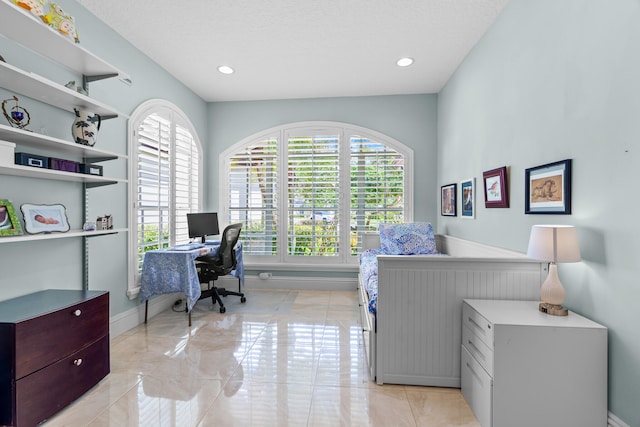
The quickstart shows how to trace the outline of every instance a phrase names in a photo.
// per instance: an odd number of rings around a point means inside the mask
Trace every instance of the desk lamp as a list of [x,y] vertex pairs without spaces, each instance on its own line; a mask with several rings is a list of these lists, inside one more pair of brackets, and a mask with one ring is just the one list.
[[568,310],[562,307],[566,295],[557,273],[557,262],[579,262],[581,258],[575,227],[563,225],[532,225],[527,255],[532,258],[550,262],[548,275],[541,287],[541,302],[538,307],[540,311],[551,315],[564,316],[568,315]]

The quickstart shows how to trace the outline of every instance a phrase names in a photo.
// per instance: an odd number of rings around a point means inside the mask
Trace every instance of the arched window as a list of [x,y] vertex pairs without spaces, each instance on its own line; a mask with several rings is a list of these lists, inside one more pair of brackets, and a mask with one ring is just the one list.
[[130,185],[129,189],[130,201],[130,274],[129,297],[136,297],[139,291],[139,276],[145,251],[162,248],[188,241],[186,213],[200,211],[202,196],[201,174],[202,166],[202,148],[192,125],[184,113],[171,103],[161,100],[152,100],[144,103],[137,108],[129,121],[130,173]]
[[220,205],[223,219],[230,223],[243,222],[242,242],[245,259],[250,262],[303,263],[324,264],[340,264],[355,263],[361,248],[360,232],[376,230],[379,223],[386,222],[398,223],[412,220],[412,201],[413,151],[390,137],[371,130],[343,123],[327,122],[306,122],[280,126],[252,136],[234,145],[222,154],[220,160]]

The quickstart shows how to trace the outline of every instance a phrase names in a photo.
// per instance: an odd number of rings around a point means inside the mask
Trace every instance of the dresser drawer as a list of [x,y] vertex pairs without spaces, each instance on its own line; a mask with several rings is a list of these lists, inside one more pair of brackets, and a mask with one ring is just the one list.
[[108,335],[109,322],[108,293],[80,302],[50,313],[20,322],[15,325],[15,378],[19,379],[73,353],[75,351],[100,338]]
[[492,379],[466,349],[463,345],[461,353],[461,390],[464,397],[482,427],[492,427],[492,422],[493,401]]
[[493,367],[494,357],[492,348],[489,348],[482,340],[478,338],[478,335],[474,334],[467,325],[464,325],[462,331],[462,344],[473,357],[485,370],[492,378],[494,373]]
[[16,381],[15,424],[23,426],[35,425],[58,412],[90,389],[109,373],[109,336],[107,335],[92,344],[41,370]]
[[491,323],[485,318],[472,308],[465,302],[463,305],[463,317],[462,321],[463,325],[469,328],[471,332],[484,342],[489,349],[493,349],[494,345],[494,331]]

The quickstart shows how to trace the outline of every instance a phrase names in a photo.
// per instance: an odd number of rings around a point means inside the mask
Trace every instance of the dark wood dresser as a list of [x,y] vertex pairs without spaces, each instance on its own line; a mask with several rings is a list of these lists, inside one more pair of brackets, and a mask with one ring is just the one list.
[[90,389],[110,372],[109,343],[109,293],[104,291],[60,290],[46,290],[0,302],[0,424],[18,427],[33,426],[51,417]]

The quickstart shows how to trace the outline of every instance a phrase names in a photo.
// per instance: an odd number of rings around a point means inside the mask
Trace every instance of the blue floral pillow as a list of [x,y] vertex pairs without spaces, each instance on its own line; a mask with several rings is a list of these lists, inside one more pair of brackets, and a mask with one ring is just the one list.
[[381,247],[385,254],[398,255],[437,254],[434,232],[431,223],[421,222],[416,223],[394,224],[379,224],[379,231]]

